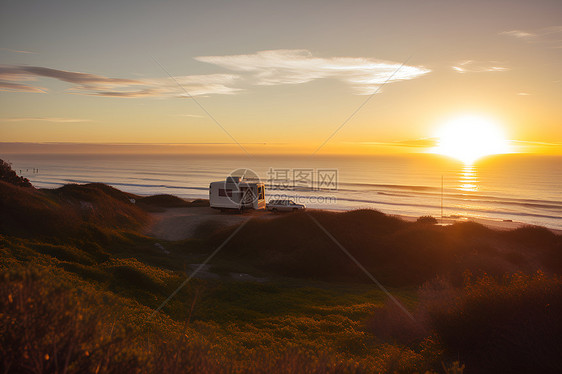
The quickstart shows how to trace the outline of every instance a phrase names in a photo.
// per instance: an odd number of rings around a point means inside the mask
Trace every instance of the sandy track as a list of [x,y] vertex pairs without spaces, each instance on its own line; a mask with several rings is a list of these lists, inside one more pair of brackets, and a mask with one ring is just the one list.
[[193,236],[200,225],[205,224],[210,224],[227,227],[241,223],[247,219],[255,217],[271,218],[277,216],[269,212],[263,211],[249,211],[242,214],[224,213],[208,207],[189,207],[185,208],[171,208],[166,211],[152,214],[154,221],[148,229],[147,234],[159,239],[173,241],[187,239]]

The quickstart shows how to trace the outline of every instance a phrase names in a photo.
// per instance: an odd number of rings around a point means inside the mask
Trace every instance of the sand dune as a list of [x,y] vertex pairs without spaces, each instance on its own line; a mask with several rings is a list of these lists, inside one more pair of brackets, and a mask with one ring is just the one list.
[[[198,227],[204,224],[213,224],[226,227],[239,224],[249,218],[271,219],[280,215],[265,211],[247,211],[242,214],[224,213],[209,207],[185,207],[183,208],[169,208],[162,212],[152,213],[153,218],[153,222],[147,230],[147,234],[156,238],[170,241],[187,239],[193,237]],[[470,218],[462,217],[458,218],[446,217],[442,220],[438,218],[439,224],[448,225],[458,222],[472,221],[493,229],[500,230],[512,230],[526,225],[525,223],[512,221],[503,221],[479,218]],[[398,216],[403,220],[413,222],[419,217],[405,216]],[[562,230],[550,230],[558,234],[562,234]]]

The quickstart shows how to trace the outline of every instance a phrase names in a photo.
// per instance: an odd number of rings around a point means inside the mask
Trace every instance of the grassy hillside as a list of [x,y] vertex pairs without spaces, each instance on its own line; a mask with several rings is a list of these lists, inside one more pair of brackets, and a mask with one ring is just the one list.
[[33,188],[24,188],[0,181],[0,232],[27,237],[67,238],[94,234],[99,231],[109,231],[117,229],[130,230],[136,229],[147,223],[149,218],[148,214],[129,200],[135,196],[102,184],[68,185],[52,190],[37,190]]
[[[543,228],[529,227],[507,232],[494,231],[470,222],[442,228],[429,222],[408,223],[369,209],[344,213],[310,212],[415,315],[412,321],[367,280],[305,213],[284,215],[268,220],[252,219],[213,260],[204,279],[193,279],[153,318],[151,314],[184,280],[192,265],[201,263],[235,228],[213,227],[198,231],[199,237],[177,242],[164,242],[142,235],[142,228],[151,220],[148,211],[186,203],[171,197],[140,198],[101,184],[69,185],[53,190],[39,190],[0,182],[0,325],[0,370],[18,372],[186,372],[351,373],[444,371],[460,359],[469,372],[527,371],[554,372],[560,368],[558,363],[561,305],[561,237]],[[238,282],[230,273],[249,273],[261,281]]]
[[[357,210],[343,213],[325,212],[301,212],[269,220],[252,220],[232,240],[220,254],[221,258],[241,259],[265,271],[290,276],[321,280],[369,281],[357,268],[355,264],[321,231],[311,219],[312,214],[357,260],[383,283],[390,286],[418,286],[439,276],[447,278],[460,286],[466,271],[476,276],[487,275],[500,276],[518,271],[531,272],[542,270],[551,274],[562,273],[562,237],[542,227],[526,227],[511,231],[495,231],[476,223],[468,222],[446,226],[404,221],[373,210]],[[214,233],[214,244],[217,245],[231,233],[232,229]]]

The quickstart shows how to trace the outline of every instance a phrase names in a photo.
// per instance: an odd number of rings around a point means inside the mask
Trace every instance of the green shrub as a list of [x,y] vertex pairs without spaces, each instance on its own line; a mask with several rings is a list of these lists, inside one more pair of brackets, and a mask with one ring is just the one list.
[[78,239],[91,234],[94,230],[137,229],[147,223],[148,219],[147,213],[127,200],[129,195],[113,188],[102,184],[68,185],[52,190],[39,190],[19,187],[0,181],[0,232],[18,236],[40,238]]
[[54,257],[61,261],[67,261],[79,263],[85,265],[90,265],[93,263],[93,259],[86,253],[74,247],[61,245],[57,245],[45,243],[30,243],[29,247],[35,251],[44,254]]
[[145,206],[165,208],[188,207],[190,203],[178,197],[172,195],[164,194],[159,195],[154,195],[146,197],[136,198],[136,204],[140,204],[141,206]]
[[417,223],[426,224],[436,224],[438,223],[437,219],[432,216],[420,216],[416,221]]
[[490,277],[485,277],[470,283],[456,296],[448,297],[448,303],[444,305],[444,300],[426,305],[429,325],[435,330],[451,358],[460,358],[470,369],[480,373],[492,373],[503,372],[518,373],[539,372],[543,373],[560,372],[562,368],[560,360],[562,328],[562,279],[557,277],[549,278],[540,273],[533,276],[518,274],[507,277],[500,282]]
[[108,272],[113,275],[114,281],[117,287],[126,289],[135,288],[143,291],[160,294],[163,290],[163,284],[157,279],[138,268],[130,265],[118,265],[116,266],[112,266],[108,268]]
[[[368,341],[363,332],[354,330],[350,322],[340,318],[343,324],[337,324],[338,319],[294,318],[283,317],[277,322],[285,326],[285,330],[277,325],[259,328],[229,323],[219,327],[213,324],[180,324],[163,316],[148,320],[149,309],[139,306],[131,307],[126,301],[99,291],[82,283],[68,283],[50,271],[30,271],[18,268],[0,273],[0,367],[1,372],[132,373],[215,373],[219,372],[250,373],[360,373],[394,371],[411,372],[425,366],[423,356],[411,350],[383,344],[370,352],[367,347]],[[308,342],[303,340],[303,331],[310,331],[317,338]],[[332,349],[323,338],[324,333],[332,338],[335,345]],[[272,331],[282,332],[278,338],[270,335]],[[354,356],[355,351],[365,356]]]
[[59,265],[66,271],[74,273],[83,279],[88,281],[103,282],[107,282],[109,279],[109,274],[108,274],[101,270],[92,266],[87,266],[80,264],[64,262]]
[[15,186],[31,188],[33,187],[28,179],[17,175],[15,171],[11,169],[11,165],[4,161],[0,159],[0,181],[1,181],[15,185]]
[[209,207],[210,205],[210,203],[208,199],[196,199],[192,201],[189,204],[190,207]]

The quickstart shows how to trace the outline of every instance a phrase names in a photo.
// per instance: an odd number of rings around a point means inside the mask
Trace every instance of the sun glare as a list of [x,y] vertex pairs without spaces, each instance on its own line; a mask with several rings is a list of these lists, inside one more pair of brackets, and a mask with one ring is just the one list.
[[488,155],[510,153],[510,148],[509,143],[497,123],[487,118],[476,116],[463,116],[446,122],[437,132],[437,146],[431,149],[431,152],[455,158],[467,164],[471,164],[483,157]]

